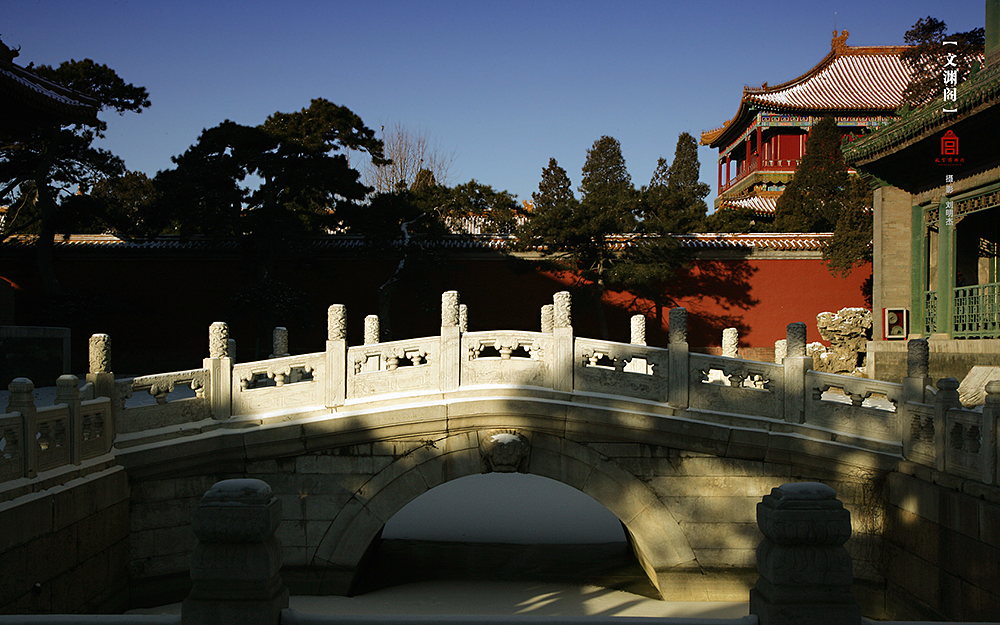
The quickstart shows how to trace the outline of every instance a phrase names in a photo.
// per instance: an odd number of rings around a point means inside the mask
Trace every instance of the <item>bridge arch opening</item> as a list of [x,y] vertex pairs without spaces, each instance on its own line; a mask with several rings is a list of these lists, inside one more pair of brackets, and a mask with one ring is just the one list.
[[[480,442],[514,430],[460,431],[431,442],[421,449],[398,458],[376,474],[339,510],[314,552],[313,565],[321,577],[319,586],[322,593],[355,594],[362,592],[360,571],[375,555],[386,523],[410,502],[437,486],[467,476],[485,473],[497,468],[493,459],[481,449]],[[700,569],[687,538],[670,512],[648,485],[587,446],[557,435],[524,430],[517,433],[530,439],[530,451],[519,462],[516,471],[554,480],[588,495],[621,521],[633,553],[656,593],[667,599],[673,595],[671,579]]]
[[569,584],[605,587],[653,598],[659,597],[632,551],[619,518],[584,493],[551,479],[525,473],[489,473],[462,477],[434,487],[407,504],[388,521],[358,573],[357,594],[391,586],[414,582],[479,580]]

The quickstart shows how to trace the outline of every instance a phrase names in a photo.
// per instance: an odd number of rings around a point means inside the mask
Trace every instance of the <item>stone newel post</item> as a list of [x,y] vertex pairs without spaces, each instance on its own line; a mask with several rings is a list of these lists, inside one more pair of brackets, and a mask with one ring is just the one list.
[[378,315],[369,315],[365,317],[364,324],[364,345],[377,344],[380,342],[380,323]]
[[288,331],[286,327],[279,327],[274,328],[272,336],[272,353],[269,358],[277,358],[289,356],[288,341]]
[[554,351],[553,390],[571,392],[574,386],[574,342],[572,322],[572,300],[571,293],[566,290],[553,294],[553,341]]
[[955,378],[941,378],[936,384],[938,391],[934,398],[934,437],[936,470],[946,472],[947,440],[947,413],[951,408],[962,408],[959,391],[959,381]]
[[209,332],[209,357],[203,360],[203,367],[209,370],[209,387],[206,394],[209,400],[213,418],[220,420],[230,418],[232,410],[232,367],[233,361],[230,352],[229,329],[227,324],[223,322],[215,322],[210,325]]
[[335,304],[328,307],[327,324],[326,359],[327,368],[326,379],[326,407],[342,406],[346,400],[347,350],[347,329],[346,306],[342,304]]
[[270,485],[258,479],[232,479],[218,482],[203,496],[193,515],[192,528],[199,541],[192,556],[191,575],[193,584],[191,594],[183,601],[181,621],[183,625],[225,624],[256,625],[279,625],[280,611],[288,606],[288,591],[280,579],[281,547],[275,533],[281,519],[281,501],[272,496]]
[[853,579],[851,558],[844,546],[851,534],[850,514],[836,497],[836,492],[825,484],[802,482],[786,484],[774,489],[757,504],[757,523],[764,537],[757,550],[758,579],[750,594],[750,613],[758,616],[760,625],[858,625],[862,622],[860,608],[851,591]]
[[722,356],[734,358],[738,358],[738,345],[739,341],[738,330],[737,328],[727,328],[723,330],[722,339]]
[[106,334],[93,334],[89,340],[89,372],[86,376],[86,380],[94,385],[94,397],[113,397],[114,375],[112,371],[110,360],[110,336]]
[[442,293],[441,299],[440,372],[440,390],[445,391],[458,389],[460,382],[461,350],[461,317],[460,300],[458,291],[447,291]]
[[681,307],[669,310],[668,347],[669,351],[668,384],[668,404],[674,408],[687,409],[689,402],[689,377],[688,366],[689,348],[687,332],[687,310]]
[[20,413],[22,420],[22,441],[11,440],[7,444],[22,445],[23,464],[21,468],[21,475],[30,478],[37,477],[37,463],[38,445],[34,435],[37,429],[36,407],[34,401],[34,384],[29,378],[19,377],[12,380],[8,385],[9,397],[6,413],[16,412]]
[[630,343],[637,345],[646,345],[646,318],[642,315],[633,315],[630,320]]
[[805,381],[806,373],[813,368],[813,358],[806,356],[806,345],[807,329],[805,323],[797,322],[787,325],[786,340],[787,356],[783,359],[784,371],[784,418],[786,422],[795,423],[803,423],[805,418],[806,392],[812,393],[806,388]]
[[546,304],[541,307],[540,324],[541,333],[547,333],[551,334],[553,332],[554,324],[554,304]]

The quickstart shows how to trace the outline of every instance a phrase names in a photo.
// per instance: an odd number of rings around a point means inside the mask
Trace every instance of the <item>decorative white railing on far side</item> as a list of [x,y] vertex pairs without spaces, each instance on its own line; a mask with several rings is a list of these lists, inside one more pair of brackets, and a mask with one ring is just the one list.
[[[109,337],[97,334],[92,340],[91,373],[87,376],[98,396],[109,397],[121,447],[177,437],[274,415],[315,414],[338,411],[371,402],[493,386],[548,389],[582,401],[629,400],[658,404],[655,412],[725,424],[738,415],[751,427],[784,432],[792,425],[808,436],[837,440],[990,483],[997,483],[995,420],[992,404],[982,413],[960,410],[954,381],[942,380],[932,401],[925,340],[909,341],[908,376],[899,384],[813,371],[813,360],[806,355],[806,326],[801,323],[788,324],[787,354],[779,364],[688,352],[686,310],[671,309],[668,348],[646,346],[643,317],[632,318],[632,343],[621,343],[573,336],[570,295],[563,291],[542,309],[542,332],[504,330],[467,332],[467,312],[459,305],[457,291],[442,295],[441,335],[380,343],[377,316],[365,318],[365,344],[348,347],[346,340],[346,308],[340,304],[329,307],[326,351],[286,356],[287,330],[275,332],[276,358],[234,365],[229,353],[228,326],[218,321],[209,329],[209,355],[200,369],[115,380],[107,367]],[[29,432],[46,446],[31,461],[44,467],[66,462],[60,442],[69,423],[58,409],[38,411]],[[18,420],[0,415],[0,478],[24,473],[10,463],[19,456],[26,431]],[[194,397],[173,399],[170,392],[183,384],[193,389]],[[144,394],[155,401],[139,407],[124,400]],[[788,424],[774,430],[775,421]]]

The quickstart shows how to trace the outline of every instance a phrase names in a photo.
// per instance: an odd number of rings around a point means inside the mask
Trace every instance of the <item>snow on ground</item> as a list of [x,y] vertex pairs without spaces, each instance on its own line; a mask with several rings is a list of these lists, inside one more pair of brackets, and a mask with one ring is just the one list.
[[[708,618],[738,618],[748,615],[748,602],[665,602],[625,592],[596,587],[532,582],[479,582],[443,581],[414,583],[391,587],[353,597],[325,596],[294,596],[290,598],[290,608],[302,613],[336,615],[359,614],[469,614],[486,615],[527,614],[541,616],[581,615]],[[129,614],[180,614],[181,603],[133,611]]]

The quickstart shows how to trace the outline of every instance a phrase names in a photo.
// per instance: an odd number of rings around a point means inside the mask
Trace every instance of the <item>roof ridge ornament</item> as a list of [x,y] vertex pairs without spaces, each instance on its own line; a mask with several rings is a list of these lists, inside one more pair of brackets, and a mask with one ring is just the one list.
[[839,37],[837,30],[833,30],[833,38],[831,42],[831,50],[835,52],[840,51],[848,47],[846,42],[849,35],[849,30],[841,30]]

